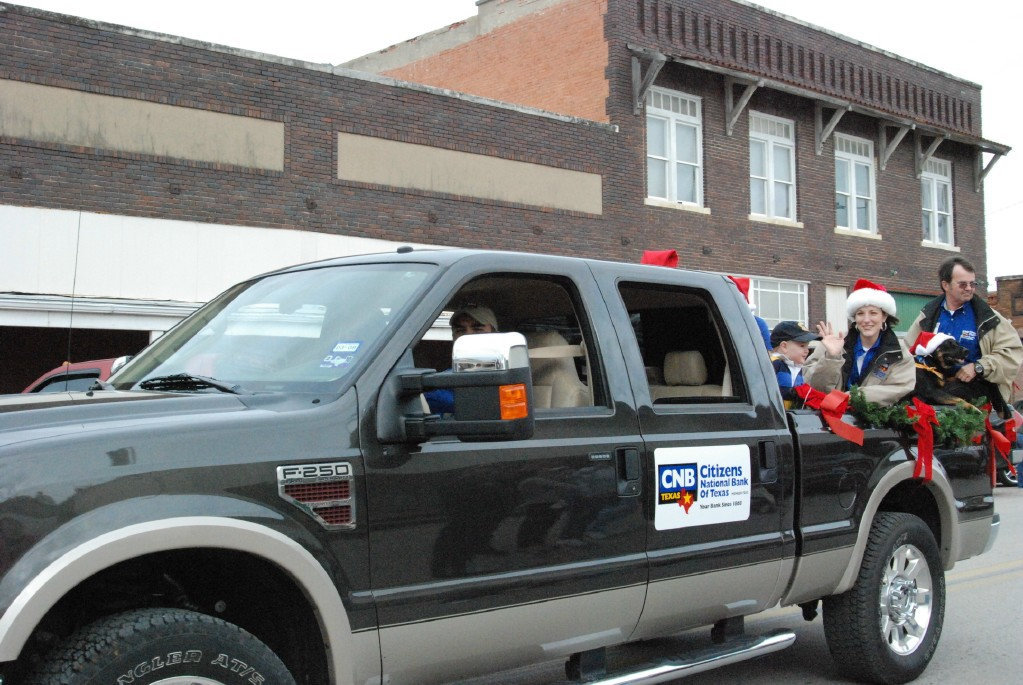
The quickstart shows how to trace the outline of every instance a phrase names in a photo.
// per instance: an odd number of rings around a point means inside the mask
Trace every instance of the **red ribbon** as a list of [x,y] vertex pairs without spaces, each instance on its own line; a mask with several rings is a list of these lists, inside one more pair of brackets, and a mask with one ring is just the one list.
[[[1009,455],[1011,452],[1012,444],[1007,436],[994,428],[990,422],[990,413],[991,405],[989,404],[984,406],[984,411],[988,414],[985,418],[985,429],[990,439],[990,460],[989,464],[992,487],[996,486],[996,466],[997,454],[1000,454],[1007,464],[1011,473],[1016,473],[1015,469],[1011,462]],[[1010,432],[1015,433],[1013,422],[1011,420],[1006,422],[1006,433]]]
[[846,411],[849,400],[849,394],[835,389],[826,395],[806,384],[794,388],[795,393],[804,400],[806,406],[820,411],[823,418],[833,433],[849,441],[861,446],[863,445],[864,431],[857,427],[842,421],[842,417]]
[[916,478],[922,477],[926,481],[932,480],[934,440],[933,427],[939,425],[935,411],[931,406],[914,397],[911,405],[906,405],[906,412],[909,418],[917,417],[913,427],[918,436],[917,445],[917,457],[912,477]]

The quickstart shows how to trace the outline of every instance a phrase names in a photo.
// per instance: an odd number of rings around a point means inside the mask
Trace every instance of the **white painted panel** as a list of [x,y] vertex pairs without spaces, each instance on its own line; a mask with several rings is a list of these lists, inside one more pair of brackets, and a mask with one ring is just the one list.
[[827,321],[831,323],[836,332],[840,331],[844,332],[848,330],[848,318],[846,310],[847,291],[846,286],[826,285],[826,315]]
[[284,266],[333,257],[394,250],[399,244],[430,247],[420,243],[403,243],[303,231],[201,223],[49,209],[0,205],[0,293],[22,293],[130,300],[150,300],[194,303],[207,301],[236,282]]

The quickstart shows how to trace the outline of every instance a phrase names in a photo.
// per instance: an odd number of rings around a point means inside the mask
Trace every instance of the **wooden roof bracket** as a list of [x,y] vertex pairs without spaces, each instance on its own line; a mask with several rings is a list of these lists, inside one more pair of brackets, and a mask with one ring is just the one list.
[[979,193],[982,187],[983,181],[994,165],[1004,154],[994,152],[992,157],[986,165],[983,164],[983,149],[979,147],[976,149],[974,174],[975,188],[975,192]]
[[815,100],[815,122],[816,154],[821,155],[823,151],[823,145],[834,131],[844,114],[852,109],[852,104],[843,105],[835,108],[827,125],[823,125],[823,114],[824,104],[819,100]]
[[644,56],[649,56],[651,60],[644,75],[639,58],[635,53],[631,56],[632,70],[633,106],[634,114],[640,114],[645,97],[660,71],[667,61],[667,57],[659,52],[647,52]]
[[937,134],[932,141],[926,151],[922,151],[922,133],[918,130],[914,130],[915,158],[915,177],[919,179],[926,164],[933,156],[938,147],[947,137],[945,134]]
[[[755,82],[743,81],[727,75],[724,79],[725,91],[725,112],[726,134],[732,136],[735,125],[757,88],[763,86],[765,82],[761,79]],[[734,98],[734,85],[744,86],[744,90],[737,103]]]
[[[888,161],[895,150],[909,131],[917,129],[915,124],[893,124],[883,120],[879,120],[878,125],[878,143],[879,161],[880,171],[885,170]],[[887,129],[896,128],[897,130],[893,138],[889,141],[887,135]]]

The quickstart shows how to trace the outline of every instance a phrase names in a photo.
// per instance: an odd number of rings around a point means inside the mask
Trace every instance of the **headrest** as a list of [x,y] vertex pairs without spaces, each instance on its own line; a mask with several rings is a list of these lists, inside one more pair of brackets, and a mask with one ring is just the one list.
[[561,334],[556,331],[550,330],[541,330],[526,333],[527,345],[528,348],[534,348],[567,345],[567,341]]
[[697,386],[706,384],[708,376],[706,365],[702,354],[694,349],[687,351],[671,351],[666,354],[664,362],[664,374],[665,382],[669,385]]

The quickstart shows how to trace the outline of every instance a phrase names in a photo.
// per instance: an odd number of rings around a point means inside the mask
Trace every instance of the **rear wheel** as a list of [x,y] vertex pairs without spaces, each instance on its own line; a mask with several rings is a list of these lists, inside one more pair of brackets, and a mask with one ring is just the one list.
[[997,469],[997,478],[1000,483],[1005,486],[1016,487],[1018,486],[1018,475],[1011,472],[1006,464],[1002,462]]
[[37,671],[28,678],[29,685],[76,685],[118,683],[137,685],[227,685],[249,683],[278,683],[294,685],[295,681],[279,658],[265,645],[249,633],[236,626],[214,617],[195,612],[176,609],[146,609],[110,616],[79,630],[50,653]]
[[917,517],[909,514],[882,512],[873,522],[857,581],[847,592],[824,599],[824,626],[828,645],[837,666],[845,675],[861,681],[880,683],[904,683],[915,679],[924,671],[933,655],[942,629],[945,600],[945,580],[937,545],[931,530]]

